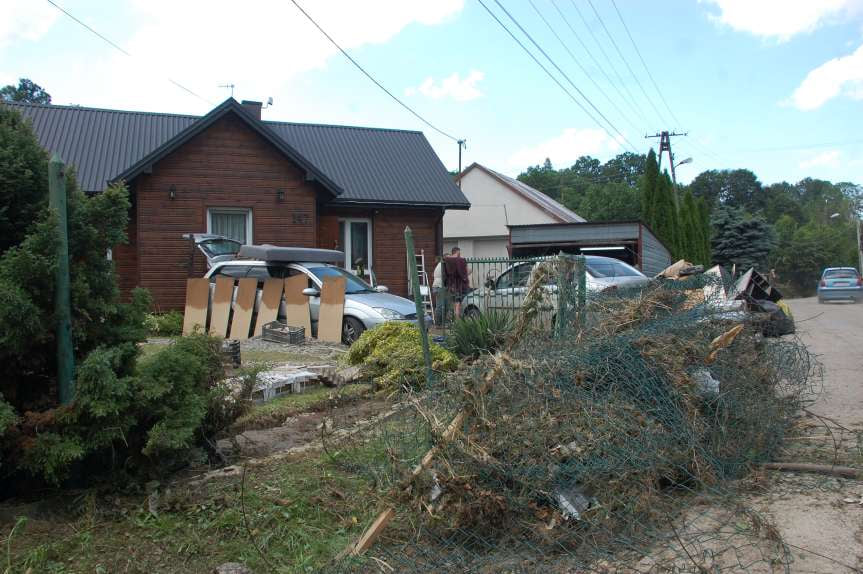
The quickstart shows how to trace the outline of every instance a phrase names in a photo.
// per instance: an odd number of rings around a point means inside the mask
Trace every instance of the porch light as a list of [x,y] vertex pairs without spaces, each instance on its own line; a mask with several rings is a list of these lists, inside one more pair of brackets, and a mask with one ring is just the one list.
[[176,196],[176,187],[172,184],[169,188],[169,198],[170,200],[174,200]]
[[285,193],[283,189],[278,189],[276,193],[277,200],[279,201],[283,201],[285,196]]

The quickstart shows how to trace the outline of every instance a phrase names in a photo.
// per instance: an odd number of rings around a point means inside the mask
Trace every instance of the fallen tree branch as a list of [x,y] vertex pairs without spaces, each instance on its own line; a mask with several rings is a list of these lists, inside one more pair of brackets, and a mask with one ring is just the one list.
[[772,462],[770,463],[765,463],[761,466],[767,470],[772,470],[792,472],[800,472],[820,474],[839,477],[857,479],[863,478],[863,470],[850,467],[821,464],[794,462]]

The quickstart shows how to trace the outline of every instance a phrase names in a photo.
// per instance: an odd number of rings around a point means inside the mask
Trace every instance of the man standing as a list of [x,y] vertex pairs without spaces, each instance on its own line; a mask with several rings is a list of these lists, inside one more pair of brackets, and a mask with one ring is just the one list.
[[444,259],[444,270],[446,287],[454,303],[455,318],[461,318],[461,306],[462,300],[469,287],[469,274],[466,261],[461,255],[460,248],[456,246],[452,248],[450,256]]

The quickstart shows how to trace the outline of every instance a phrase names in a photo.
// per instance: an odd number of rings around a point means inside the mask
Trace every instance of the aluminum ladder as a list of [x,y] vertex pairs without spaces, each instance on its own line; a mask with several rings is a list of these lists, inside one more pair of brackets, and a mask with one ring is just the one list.
[[432,287],[426,267],[425,263],[424,250],[420,250],[419,254],[414,254],[419,281],[419,290],[422,300],[424,312],[431,315],[434,321],[434,303],[432,297]]

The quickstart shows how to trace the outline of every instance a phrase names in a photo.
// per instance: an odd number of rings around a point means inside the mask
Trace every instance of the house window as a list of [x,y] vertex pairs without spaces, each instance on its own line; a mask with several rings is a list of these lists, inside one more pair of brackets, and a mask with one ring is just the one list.
[[368,275],[372,266],[372,225],[370,219],[339,219],[339,243],[345,254],[345,267],[356,273],[362,267],[363,275]]
[[245,208],[209,208],[207,211],[207,232],[213,234],[221,235],[244,244],[248,244],[252,243],[252,210]]

